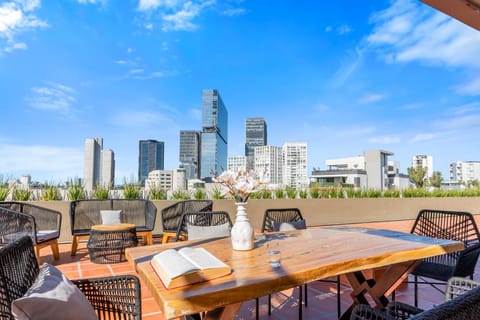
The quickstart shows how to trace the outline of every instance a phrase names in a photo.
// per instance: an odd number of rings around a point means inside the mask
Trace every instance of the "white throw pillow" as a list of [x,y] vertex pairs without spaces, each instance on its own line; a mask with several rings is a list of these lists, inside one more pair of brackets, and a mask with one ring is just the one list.
[[219,225],[213,226],[196,226],[191,224],[187,224],[188,240],[192,240],[209,238],[224,237],[230,237],[230,225],[231,224],[227,223]]
[[302,220],[287,222],[282,222],[272,221],[272,231],[288,231],[302,229],[306,229],[306,222],[303,218]]
[[122,210],[100,210],[101,217],[102,221],[102,224],[118,224],[122,223],[121,218],[121,216]]
[[59,320],[63,319],[76,320],[98,319],[94,310],[90,303],[81,291],[69,280],[65,276],[60,270],[50,264],[44,263],[35,281],[24,296],[12,302],[12,313],[16,319],[23,320]]

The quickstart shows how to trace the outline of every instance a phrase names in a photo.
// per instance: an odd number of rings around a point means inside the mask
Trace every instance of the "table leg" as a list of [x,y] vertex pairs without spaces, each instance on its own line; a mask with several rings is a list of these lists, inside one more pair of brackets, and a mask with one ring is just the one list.
[[409,273],[421,262],[419,261],[408,261],[389,266],[385,271],[381,277],[376,280],[372,279],[366,279],[364,275],[361,271],[345,274],[353,290],[351,294],[353,301],[353,303],[339,319],[349,319],[352,310],[356,304],[369,304],[369,303],[365,295],[369,294],[377,308],[384,308],[389,301],[386,297],[389,295],[407,278]]
[[237,304],[232,304],[222,307],[216,309],[211,311],[206,312],[202,318],[202,320],[230,320],[235,318],[235,316],[238,312],[242,304],[243,303],[235,303]]

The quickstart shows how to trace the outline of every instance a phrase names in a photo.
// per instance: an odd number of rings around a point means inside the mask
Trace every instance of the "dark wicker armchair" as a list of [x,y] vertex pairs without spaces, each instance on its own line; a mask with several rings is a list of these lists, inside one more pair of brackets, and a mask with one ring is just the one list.
[[[218,226],[226,224],[229,224],[229,231],[232,226],[232,222],[228,213],[224,211],[203,211],[201,212],[192,212],[184,213],[181,218],[180,224],[176,234],[176,241],[189,239],[188,234],[188,225],[203,227],[207,227]],[[213,237],[217,237],[211,233]]]
[[182,215],[187,212],[213,211],[213,201],[209,200],[186,200],[184,201],[180,201],[166,207],[161,210],[163,233],[162,243],[165,243],[169,241],[169,238],[175,238],[179,227]]
[[[141,319],[141,292],[139,279],[136,276],[130,275],[112,277],[72,280],[72,281],[83,293],[90,302],[99,319]],[[39,266],[35,257],[32,241],[30,237],[23,237],[0,249],[0,319],[14,319],[11,313],[11,307],[12,301],[23,296],[32,285],[40,271]]]
[[72,244],[71,255],[74,256],[80,239],[88,239],[92,225],[101,224],[101,210],[122,210],[122,222],[136,225],[136,234],[142,237],[144,242],[149,245],[153,244],[152,233],[154,229],[157,212],[157,208],[151,201],[142,199],[107,199],[103,200],[91,199],[83,199],[70,202],[70,214],[71,232],[73,237]]
[[421,319],[428,320],[467,320],[480,319],[480,283],[467,279],[457,277],[453,277],[447,282],[446,297],[446,302],[436,306],[433,308],[425,311],[416,307],[399,302],[392,302],[388,304],[386,310],[379,310],[363,304],[357,305],[353,310],[350,319],[353,320],[403,320],[408,319],[417,320]]
[[50,246],[55,260],[59,259],[58,239],[60,235],[62,217],[60,212],[28,203],[18,202],[10,201],[12,202],[0,202],[0,245],[9,243],[28,234],[32,240],[35,254],[38,260],[40,256],[39,252],[41,248]]
[[[417,267],[412,273],[414,277],[414,300],[415,306],[418,306],[418,283],[424,283],[429,284],[440,291],[442,291],[434,285],[439,284],[444,284],[452,277],[468,277],[473,279],[473,275],[480,252],[480,234],[474,219],[470,213],[464,212],[426,209],[420,211],[410,233],[414,234],[436,238],[454,240],[463,242],[465,246],[464,250],[425,259]],[[436,281],[428,281],[423,278],[432,279]],[[425,281],[419,282],[419,276]]]

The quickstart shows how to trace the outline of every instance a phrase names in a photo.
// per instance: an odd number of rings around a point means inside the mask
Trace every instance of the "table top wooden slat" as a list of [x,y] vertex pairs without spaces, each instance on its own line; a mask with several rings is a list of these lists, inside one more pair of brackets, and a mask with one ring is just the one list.
[[[388,230],[369,229],[346,227],[327,227],[268,234],[256,236],[254,251],[233,251],[229,238],[217,239],[208,239],[139,247],[126,249],[126,257],[135,267],[140,276],[144,280],[159,304],[165,318],[169,319],[244,301],[297,286],[308,282],[341,274],[387,266],[393,264],[451,252],[463,249],[463,242],[429,238]],[[183,246],[203,247],[232,267],[232,273],[225,277],[198,284],[167,290],[151,267],[149,261],[153,255],[168,248],[178,248]],[[269,266],[267,254],[267,244],[277,245],[282,254],[281,267],[274,269]]]

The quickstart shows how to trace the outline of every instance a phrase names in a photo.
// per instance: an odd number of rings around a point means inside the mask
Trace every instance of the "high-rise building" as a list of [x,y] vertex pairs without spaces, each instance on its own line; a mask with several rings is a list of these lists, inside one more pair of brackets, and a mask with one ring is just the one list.
[[273,146],[258,146],[254,148],[254,156],[255,172],[260,175],[267,175],[265,177],[269,184],[278,186],[282,185],[283,181],[282,176],[283,165],[282,160],[282,148]]
[[449,176],[450,180],[455,181],[471,182],[476,180],[480,181],[480,161],[455,161],[450,163],[449,168]]
[[412,157],[412,167],[415,167],[414,168],[419,166],[424,168],[426,173],[424,178],[428,181],[433,174],[433,160],[432,156],[424,155],[417,155]]
[[182,168],[185,169],[187,179],[199,179],[200,174],[201,160],[201,131],[189,130],[181,130],[180,133],[179,160]]
[[285,142],[282,148],[283,158],[283,184],[288,187],[292,187],[298,190],[304,188],[308,187],[309,183],[307,172],[307,143],[303,142]]
[[101,153],[103,146],[103,138],[87,138],[85,141],[85,150],[84,173],[84,186],[86,191],[90,191],[94,189],[92,188],[100,183],[101,165]]
[[247,157],[245,156],[234,156],[232,157],[228,157],[227,162],[227,170],[235,172],[239,170],[241,168],[246,169],[247,167]]
[[149,173],[145,183],[145,188],[147,191],[154,188],[158,189],[162,189],[166,191],[173,191],[186,190],[187,186],[186,179],[185,170],[181,168],[177,169],[169,170],[154,170]]
[[143,186],[148,176],[148,172],[155,170],[164,170],[164,142],[155,140],[139,140],[139,156],[138,179]]
[[102,164],[101,169],[101,183],[103,186],[107,186],[114,187],[115,169],[115,163],[114,152],[110,149],[104,149],[101,153]]
[[267,126],[265,120],[262,118],[247,118],[245,124],[245,154],[252,162],[254,159],[254,148],[258,146],[263,146],[267,145]]
[[201,163],[200,178],[206,180],[210,180],[213,174],[220,174],[227,168],[228,144],[228,112],[224,103],[217,89],[205,89],[202,93],[202,124],[201,147]]
[[114,153],[112,150],[108,149],[103,150],[103,138],[87,138],[85,141],[85,151],[84,174],[84,187],[86,191],[91,191],[95,186],[99,185],[103,187],[114,186],[115,173],[115,166]]

